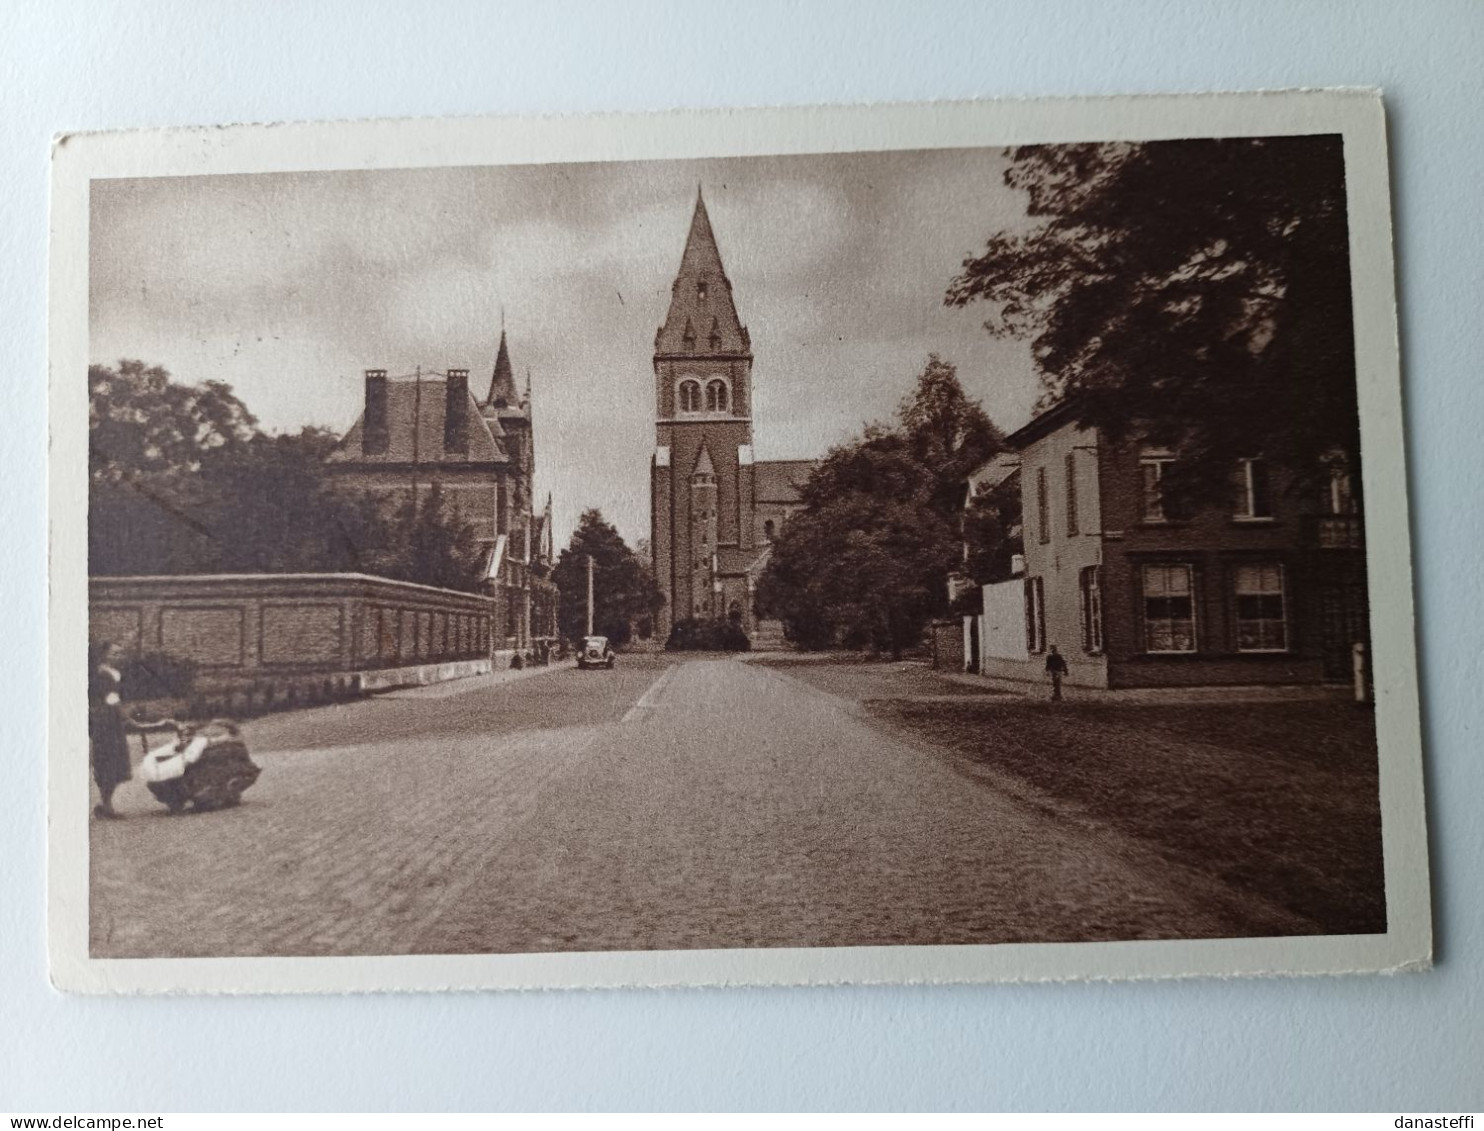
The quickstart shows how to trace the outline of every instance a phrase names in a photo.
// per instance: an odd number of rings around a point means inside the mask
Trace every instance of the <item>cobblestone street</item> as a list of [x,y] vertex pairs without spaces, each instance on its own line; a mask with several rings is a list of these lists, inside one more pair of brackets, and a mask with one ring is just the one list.
[[[540,671],[505,680],[475,679],[257,720],[246,734],[264,774],[237,810],[170,818],[136,780],[116,796],[125,820],[92,825],[92,949],[99,957],[513,952],[517,951],[956,943],[1248,935],[1312,930],[1288,912],[1160,859],[1134,841],[962,769],[952,756],[872,718],[851,698],[818,689],[784,672],[731,660],[632,657],[612,672]],[[910,690],[931,698],[933,676],[914,672]]]

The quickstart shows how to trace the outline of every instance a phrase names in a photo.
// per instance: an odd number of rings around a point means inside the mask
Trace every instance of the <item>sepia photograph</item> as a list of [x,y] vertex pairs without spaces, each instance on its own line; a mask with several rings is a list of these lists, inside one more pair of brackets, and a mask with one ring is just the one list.
[[981,979],[1381,970],[1428,964],[1430,938],[1384,145],[1374,96],[1293,95],[607,119],[280,127],[59,140],[54,221],[52,833],[54,978],[76,989],[291,989]]

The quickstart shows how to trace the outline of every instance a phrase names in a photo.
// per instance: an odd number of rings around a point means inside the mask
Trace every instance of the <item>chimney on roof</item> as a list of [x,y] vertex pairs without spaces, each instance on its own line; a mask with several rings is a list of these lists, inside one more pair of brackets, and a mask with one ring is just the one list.
[[389,447],[387,371],[383,369],[368,369],[364,371],[365,383],[365,401],[362,426],[362,447],[363,455],[385,454]]
[[469,371],[465,369],[448,369],[446,377],[446,394],[444,420],[444,448],[446,452],[463,454],[468,452],[468,437]]

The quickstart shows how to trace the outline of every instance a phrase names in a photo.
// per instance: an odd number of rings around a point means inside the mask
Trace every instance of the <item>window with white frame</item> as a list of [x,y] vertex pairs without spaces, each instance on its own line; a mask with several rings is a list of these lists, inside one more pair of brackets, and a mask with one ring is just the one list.
[[1189,564],[1147,564],[1142,569],[1143,613],[1146,651],[1152,653],[1182,653],[1196,651],[1196,623],[1194,593],[1194,570]]
[[1083,645],[1083,650],[1094,655],[1103,651],[1103,638],[1100,567],[1091,566],[1080,570],[1079,580]]
[[1172,516],[1166,495],[1166,483],[1168,468],[1174,461],[1172,456],[1160,454],[1147,454],[1140,459],[1142,482],[1142,520],[1147,523],[1162,523],[1170,520]]
[[1234,571],[1235,604],[1238,652],[1279,652],[1288,650],[1283,566],[1275,563],[1239,564]]
[[692,379],[686,379],[680,383],[678,391],[679,411],[683,413],[701,412],[701,387],[699,381]]
[[1235,518],[1244,521],[1265,521],[1272,519],[1271,494],[1269,484],[1268,464],[1260,458],[1248,458],[1239,461],[1237,476],[1237,496]]

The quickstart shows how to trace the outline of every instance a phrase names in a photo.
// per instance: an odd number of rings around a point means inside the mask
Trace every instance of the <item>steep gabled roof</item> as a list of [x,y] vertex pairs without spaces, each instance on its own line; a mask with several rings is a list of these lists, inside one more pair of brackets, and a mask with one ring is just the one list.
[[387,381],[387,443],[385,451],[368,455],[363,452],[364,414],[360,416],[326,461],[333,464],[457,464],[506,462],[507,455],[499,441],[501,434],[498,422],[483,418],[472,395],[468,395],[468,407],[465,415],[468,440],[467,452],[451,452],[444,449],[444,421],[446,405],[446,382],[440,378],[424,378],[420,380],[397,379]]
[[1041,411],[1026,424],[1006,437],[1005,441],[1008,447],[1017,450],[1067,425],[1078,426],[1077,415],[1082,406],[1080,398],[1070,396]]
[[667,316],[656,337],[655,350],[657,354],[722,355],[749,355],[750,339],[739,317],[702,195],[698,189],[691,225],[678,274],[672,287],[672,296]]

